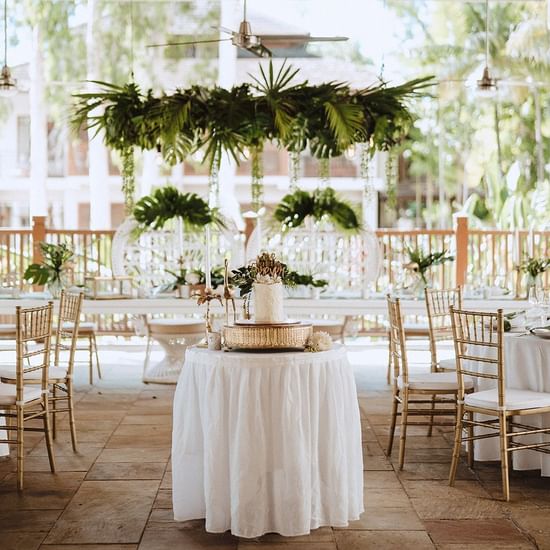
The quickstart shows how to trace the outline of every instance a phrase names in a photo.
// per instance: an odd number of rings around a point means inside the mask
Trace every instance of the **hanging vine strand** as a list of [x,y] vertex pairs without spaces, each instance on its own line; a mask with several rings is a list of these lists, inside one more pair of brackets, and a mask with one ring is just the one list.
[[386,190],[387,198],[386,205],[388,210],[392,211],[396,209],[397,205],[397,176],[395,168],[395,152],[391,150],[387,152],[386,165]]
[[298,188],[298,184],[300,172],[300,153],[296,151],[289,151],[289,182],[290,190],[293,191]]
[[360,177],[363,181],[363,201],[364,205],[368,205],[372,203],[376,194],[370,172],[370,164],[374,155],[374,149],[370,143],[362,143],[360,146]]
[[264,185],[263,180],[264,174],[263,174],[262,151],[257,148],[253,148],[251,153],[252,175],[251,191],[252,205],[252,209],[257,215],[264,206]]
[[219,205],[220,188],[219,179],[219,173],[220,161],[217,155],[210,168],[209,176],[208,181],[208,189],[209,205],[213,208],[217,208]]
[[134,151],[134,147],[128,147],[120,151],[121,159],[122,191],[124,197],[125,213],[126,215],[130,215],[133,211],[135,200],[135,172]]

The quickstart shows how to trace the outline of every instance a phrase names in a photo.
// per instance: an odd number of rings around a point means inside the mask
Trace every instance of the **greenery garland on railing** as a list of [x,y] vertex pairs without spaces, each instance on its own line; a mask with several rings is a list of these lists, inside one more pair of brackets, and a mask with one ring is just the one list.
[[196,86],[155,97],[152,90],[143,93],[135,82],[120,86],[103,82],[95,82],[103,88],[100,92],[75,93],[76,105],[72,117],[72,127],[103,130],[105,145],[122,153],[123,167],[129,193],[132,184],[127,175],[131,168],[129,150],[134,147],[149,150],[159,147],[164,159],[170,164],[181,162],[190,154],[200,150],[204,152],[204,159],[212,166],[219,162],[224,151],[239,163],[247,150],[261,150],[266,141],[271,141],[291,152],[298,152],[308,149],[313,156],[322,159],[340,156],[352,144],[370,141],[376,150],[389,150],[406,136],[414,119],[406,106],[409,100],[424,93],[433,82],[431,77],[417,79],[392,87],[383,82],[360,90],[352,90],[348,83],[334,82],[312,85],[307,82],[292,83],[299,71],[284,63],[276,73],[271,61],[266,71],[260,64],[260,76],[251,82],[228,88]]
[[207,202],[195,193],[183,193],[171,185],[156,189],[152,194],[139,199],[133,210],[134,217],[141,227],[151,227],[158,230],[163,228],[168,221],[175,218],[181,218],[185,229],[192,232],[198,231],[207,225],[212,223],[223,228],[224,224],[216,209],[210,208]]
[[312,192],[297,190],[285,196],[274,211],[274,219],[282,224],[282,231],[300,227],[307,217],[313,217],[317,222],[325,218],[331,222],[339,230],[357,232],[361,226],[357,212],[350,204],[339,198],[333,188],[329,188],[317,189]]

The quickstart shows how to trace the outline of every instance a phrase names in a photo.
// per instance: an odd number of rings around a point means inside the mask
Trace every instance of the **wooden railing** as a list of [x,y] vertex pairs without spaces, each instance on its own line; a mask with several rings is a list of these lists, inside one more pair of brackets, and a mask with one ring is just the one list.
[[[440,287],[450,287],[461,284],[508,287],[519,296],[524,294],[524,276],[514,268],[518,261],[528,255],[541,257],[550,256],[550,231],[514,231],[469,229],[467,217],[458,217],[454,229],[438,230],[408,230],[380,229],[376,231],[383,254],[383,267],[375,288],[381,292],[390,286],[397,287],[402,283],[404,276],[403,265],[408,261],[407,247],[421,247],[427,251],[446,250],[455,256],[455,261],[436,267],[432,275],[434,282]],[[75,252],[72,282],[82,284],[86,275],[105,275],[111,273],[111,247],[115,230],[68,230],[47,229],[44,217],[35,217],[32,228],[18,229],[14,228],[0,229],[0,284],[5,285],[7,281],[23,286],[23,273],[29,263],[40,260],[39,242],[68,242]],[[550,287],[550,270],[545,273],[544,284]]]

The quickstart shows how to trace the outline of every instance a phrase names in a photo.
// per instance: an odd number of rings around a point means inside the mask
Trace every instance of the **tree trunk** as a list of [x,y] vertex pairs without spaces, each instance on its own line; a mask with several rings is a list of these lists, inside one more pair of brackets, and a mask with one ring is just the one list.
[[[108,153],[103,141],[103,135],[101,131],[94,137],[96,130],[88,130],[88,164],[90,208],[90,229],[107,229],[111,227],[111,205],[109,189]],[[87,81],[99,80],[99,41],[95,40],[95,29],[98,22],[99,8],[97,0],[88,0],[87,7],[88,11],[87,16],[86,41],[87,57]],[[97,85],[88,81],[88,88],[90,92],[97,91]]]
[[30,216],[48,216],[48,207],[46,195],[46,185],[48,172],[47,117],[44,102],[45,91],[42,46],[42,32],[39,20],[32,26],[32,52],[30,66],[30,90],[29,94],[30,112],[30,131],[31,135],[30,154]]

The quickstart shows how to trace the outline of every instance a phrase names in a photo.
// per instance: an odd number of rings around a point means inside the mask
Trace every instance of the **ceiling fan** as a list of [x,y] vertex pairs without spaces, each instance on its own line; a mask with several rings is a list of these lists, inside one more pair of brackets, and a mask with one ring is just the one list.
[[243,19],[239,25],[239,30],[235,31],[222,27],[218,27],[221,32],[231,35],[231,37],[226,38],[203,40],[196,40],[184,42],[177,42],[161,44],[152,44],[147,47],[162,47],[186,45],[193,45],[207,43],[215,43],[225,41],[231,41],[234,46],[246,50],[259,57],[272,57],[272,51],[264,45],[267,43],[271,46],[275,46],[279,43],[282,45],[286,43],[321,42],[328,42],[347,41],[349,37],[329,36],[316,37],[308,34],[253,34],[250,22],[247,19],[247,0],[244,0]]

